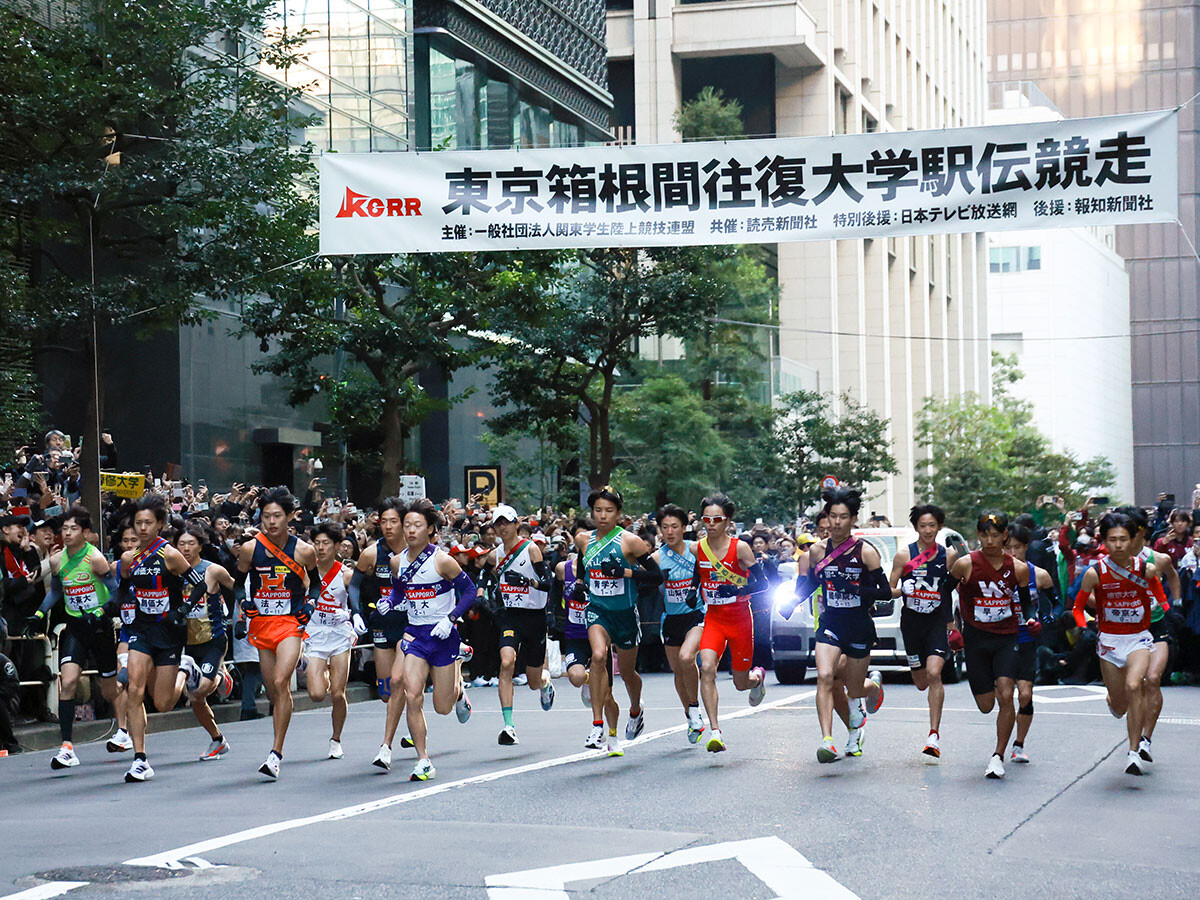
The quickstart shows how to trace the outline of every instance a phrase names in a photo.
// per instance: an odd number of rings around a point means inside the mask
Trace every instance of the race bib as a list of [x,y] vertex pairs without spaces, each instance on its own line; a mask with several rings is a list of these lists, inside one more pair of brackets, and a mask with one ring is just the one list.
[[599,569],[589,569],[589,589],[592,594],[598,597],[614,597],[621,596],[624,591],[624,578],[604,575]]
[[275,566],[268,570],[260,570],[260,585],[253,599],[262,615],[275,616],[291,614],[292,600],[292,593],[286,586],[286,580],[289,570],[283,566]]
[[677,580],[667,580],[664,587],[665,591],[665,599],[667,603],[672,603],[682,605],[686,605],[688,596],[692,587],[692,580],[689,576],[689,578]]
[[98,599],[92,584],[65,585],[65,602],[68,609],[78,613],[86,612],[98,606]]
[[585,625],[586,621],[587,601],[581,602],[569,598],[567,608],[567,618],[570,623],[578,625]]
[[136,615],[136,603],[126,603],[121,605],[120,614],[120,618],[123,624],[130,625],[135,621]]
[[161,615],[168,611],[170,603],[170,594],[168,589],[164,588],[156,589],[141,589],[136,592],[138,609],[149,615]]
[[532,609],[541,608],[542,604],[538,603],[529,586],[510,585],[502,582],[499,586],[503,605],[507,608],[519,608]]
[[1105,619],[1110,622],[1122,624],[1134,624],[1141,623],[1144,618],[1144,609],[1140,604],[1135,607],[1105,607]]
[[861,605],[861,597],[855,594],[827,589],[824,593],[824,604],[826,608],[845,609],[856,608]]
[[1005,599],[1002,605],[983,605],[977,599],[974,609],[974,617],[977,622],[987,624],[999,622],[1011,617],[1012,611],[1010,602]]

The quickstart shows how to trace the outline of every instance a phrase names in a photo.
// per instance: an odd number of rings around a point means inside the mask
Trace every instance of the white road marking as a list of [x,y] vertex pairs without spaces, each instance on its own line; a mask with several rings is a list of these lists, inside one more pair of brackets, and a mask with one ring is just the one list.
[[489,900],[571,900],[565,887],[570,883],[601,878],[609,878],[641,872],[660,871],[714,861],[735,859],[774,892],[779,900],[857,900],[857,896],[810,862],[805,856],[776,836],[679,849],[664,854],[650,853],[575,863],[489,876],[485,878]]
[[67,881],[53,881],[0,898],[0,900],[45,900],[63,895],[74,889],[89,884],[89,882]]
[[[461,787],[492,782],[510,777],[604,757],[605,750],[588,750],[577,753],[434,785],[310,816],[276,822],[201,841],[156,854],[127,860],[124,864],[163,867],[168,867],[186,858],[206,854],[218,849],[317,823],[347,819],[444,793]],[[815,689],[799,694],[794,694],[753,707],[748,707],[722,715],[723,720],[738,719],[815,696]],[[682,733],[688,727],[686,723],[643,734],[635,740],[623,744],[627,747],[632,747],[670,735]]]
[[1200,725],[1200,718],[1166,717],[1159,717],[1158,724],[1196,725]]

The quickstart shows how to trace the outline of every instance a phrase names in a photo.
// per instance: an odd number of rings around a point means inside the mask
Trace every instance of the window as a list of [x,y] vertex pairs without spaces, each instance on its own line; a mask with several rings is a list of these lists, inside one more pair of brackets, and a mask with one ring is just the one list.
[[989,257],[989,269],[991,273],[1007,273],[1037,270],[1041,270],[1041,246],[1029,246],[1027,247],[991,247]]

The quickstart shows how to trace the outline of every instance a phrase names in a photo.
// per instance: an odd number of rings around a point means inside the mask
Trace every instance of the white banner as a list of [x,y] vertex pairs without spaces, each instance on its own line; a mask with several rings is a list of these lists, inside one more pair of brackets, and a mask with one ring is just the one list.
[[1177,218],[1178,112],[1170,110],[1130,115],[970,128],[737,141],[525,150],[324,154],[320,161],[320,252],[346,254],[777,242],[1173,221]]

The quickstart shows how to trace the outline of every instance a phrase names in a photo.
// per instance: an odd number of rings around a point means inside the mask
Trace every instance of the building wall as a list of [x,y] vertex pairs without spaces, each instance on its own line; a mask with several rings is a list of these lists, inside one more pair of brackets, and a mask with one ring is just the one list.
[[[1069,117],[1105,115],[1178,106],[1200,90],[1200,3],[1190,0],[992,0],[989,6],[988,46],[991,80],[1030,79]],[[1117,230],[1117,252],[1128,261],[1131,290],[1130,314],[1134,429],[1135,496],[1138,503],[1152,503],[1159,491],[1189,497],[1200,474],[1200,266],[1177,224],[1126,226]],[[1195,102],[1181,113],[1179,150],[1180,222],[1195,242],[1198,208],[1197,187],[1200,165]]]
[[[611,3],[608,17],[609,57],[618,63],[633,58],[635,135],[640,144],[679,140],[671,122],[678,107],[698,87],[692,75],[700,65],[711,66],[710,79],[723,79],[732,97],[742,74],[737,58],[768,54],[772,60],[771,117],[759,116],[778,137],[982,125],[986,109],[984,0],[945,4],[939,0],[721,0],[687,3],[671,0],[634,0],[633,4]],[[781,288],[779,354],[815,369],[821,391],[851,394],[888,417],[900,474],[868,487],[871,508],[895,518],[914,501],[913,466],[923,453],[913,442],[914,421],[923,399],[974,390],[986,396],[990,390],[986,299],[986,243],[982,234],[779,244],[778,275]]]
[[[1033,404],[1034,424],[1048,437],[1057,451],[1071,451],[1082,460],[1103,454],[1119,473],[1113,495],[1127,502],[1133,499],[1134,482],[1133,429],[1129,347],[1129,280],[1124,261],[1114,251],[1113,229],[1078,229],[1011,232],[990,237],[990,268],[987,285],[989,322],[993,348],[1000,353],[1016,353],[1025,378],[1011,388],[1013,394]],[[1077,335],[1080,339],[1064,339],[1064,335]]]

